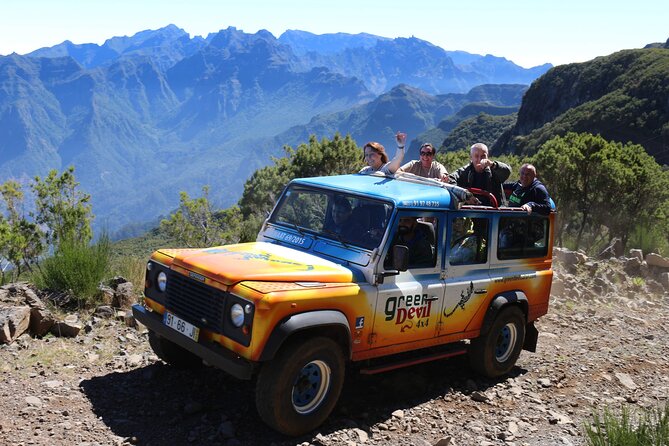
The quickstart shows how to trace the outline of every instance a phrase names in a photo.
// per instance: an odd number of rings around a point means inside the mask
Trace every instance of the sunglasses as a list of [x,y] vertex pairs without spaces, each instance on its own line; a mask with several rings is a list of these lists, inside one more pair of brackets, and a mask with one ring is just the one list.
[[433,156],[433,154],[434,153],[430,152],[421,151],[420,154],[420,156],[427,156],[425,157]]

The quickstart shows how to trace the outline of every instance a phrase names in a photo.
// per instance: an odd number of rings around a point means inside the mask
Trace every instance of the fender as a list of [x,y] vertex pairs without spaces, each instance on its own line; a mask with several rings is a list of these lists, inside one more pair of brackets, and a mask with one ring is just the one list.
[[344,330],[346,334],[347,348],[345,355],[349,355],[351,334],[349,325],[345,315],[339,311],[331,310],[321,310],[296,314],[289,316],[280,322],[274,329],[267,342],[258,361],[267,361],[273,359],[275,355],[288,337],[297,332],[315,328],[327,328],[340,330]]
[[499,312],[506,306],[512,304],[520,305],[525,315],[527,315],[528,307],[528,299],[523,291],[518,290],[516,291],[507,291],[499,294],[493,298],[484,317],[483,324],[482,322],[480,335],[483,336],[488,332]]

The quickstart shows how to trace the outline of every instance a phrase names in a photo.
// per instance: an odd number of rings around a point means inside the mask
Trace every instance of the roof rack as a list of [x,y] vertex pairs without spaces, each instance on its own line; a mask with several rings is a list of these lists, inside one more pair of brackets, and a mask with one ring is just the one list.
[[[402,172],[394,174],[386,174],[379,171],[363,174],[394,179],[411,183],[437,187],[447,190],[451,195],[459,208],[488,210],[495,209],[503,209],[504,211],[527,212],[520,207],[502,206],[500,207],[494,194],[484,190],[475,188],[463,188],[454,184],[445,183],[437,179],[424,177],[406,172]],[[479,200],[474,197],[479,196],[486,196],[494,206],[482,205]],[[474,203],[472,198],[476,199],[479,203]],[[554,206],[552,212],[556,211]]]
[[481,204],[475,197],[475,193],[465,188],[452,184],[443,182],[437,179],[419,176],[411,173],[403,172],[392,174],[387,174],[377,171],[369,174],[370,175],[391,178],[402,181],[429,186],[436,187],[447,190],[451,195],[459,206],[467,204]]

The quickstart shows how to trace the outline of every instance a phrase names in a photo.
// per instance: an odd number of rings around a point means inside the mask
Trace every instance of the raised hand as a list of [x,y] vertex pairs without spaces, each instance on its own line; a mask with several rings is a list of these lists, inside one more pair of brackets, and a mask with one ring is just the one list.
[[395,136],[398,147],[404,147],[406,142],[407,136],[407,134],[402,132],[398,131]]

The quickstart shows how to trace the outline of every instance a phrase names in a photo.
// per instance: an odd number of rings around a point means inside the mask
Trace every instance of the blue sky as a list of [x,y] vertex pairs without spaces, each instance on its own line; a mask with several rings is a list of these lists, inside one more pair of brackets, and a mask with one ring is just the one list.
[[651,0],[622,1],[608,0],[480,0],[476,1],[416,0],[402,2],[373,0],[339,0],[335,1],[303,0],[51,0],[0,0],[0,56],[15,52],[22,54],[67,40],[77,43],[102,43],[110,37],[128,35],[147,29],[156,29],[172,23],[193,35],[203,35],[233,26],[250,34],[265,28],[277,37],[287,29],[299,29],[319,34],[337,32],[356,33],[365,32],[386,37],[418,37],[448,50],[458,50],[505,57],[520,65],[527,67],[549,62],[555,65],[573,62],[581,62],[622,49],[640,47],[651,42],[665,42],[669,36],[669,1]]

